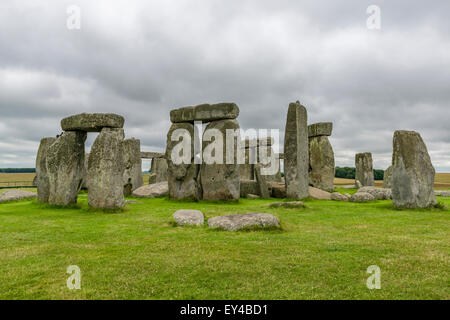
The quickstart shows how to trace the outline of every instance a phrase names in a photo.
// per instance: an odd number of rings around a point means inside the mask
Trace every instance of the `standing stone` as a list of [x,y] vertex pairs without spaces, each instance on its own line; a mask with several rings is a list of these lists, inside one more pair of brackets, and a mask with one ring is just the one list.
[[258,184],[259,190],[259,194],[261,198],[270,198],[271,192],[271,191],[267,182],[266,177],[267,176],[262,175],[262,165],[260,164],[256,164],[255,167],[255,174],[256,180]]
[[115,209],[124,207],[125,203],[124,196],[124,189],[123,180],[125,164],[124,163],[124,130],[116,128],[104,128],[98,136],[91,149],[88,172],[89,178],[89,185],[88,202],[91,207],[106,209]]
[[[212,122],[206,127],[203,138],[203,160],[200,171],[200,176],[204,200],[238,200],[240,196],[240,166],[237,160],[237,150],[239,137],[233,136],[233,149],[234,159],[233,164],[226,164],[226,153],[227,143],[226,130],[236,130],[240,129],[239,124],[237,120],[224,120],[222,121],[216,121]],[[208,130],[212,130],[215,129],[222,133],[223,139],[222,149],[216,149],[215,151],[222,160],[222,164],[207,164],[205,160],[205,154],[209,148],[207,147],[211,144],[216,142],[213,137],[212,141],[206,141],[205,136],[208,132]]]
[[127,139],[123,141],[124,155],[124,162],[125,166],[123,178],[124,194],[127,195],[131,195],[133,191],[144,185],[143,184],[142,167],[142,162],[140,154],[140,140],[132,138],[133,139]]
[[76,131],[67,131],[57,138],[55,142],[51,144],[47,151],[47,162],[46,166],[49,182],[49,192],[48,203],[52,205],[59,205],[64,206],[76,204],[79,191],[81,188],[84,166],[84,157],[85,155],[84,146],[87,136],[86,132]]
[[151,168],[151,174],[154,174],[154,182],[152,183],[157,183],[161,182],[168,181],[168,164],[166,159],[164,158],[154,158],[152,159]]
[[310,159],[309,180],[310,185],[319,189],[330,192],[334,192],[335,163],[334,152],[327,136],[319,136],[310,138],[309,143],[309,155]]
[[[194,163],[194,126],[190,123],[176,123],[171,126],[167,135],[166,156],[168,167],[168,174],[169,196],[171,199],[182,200],[184,199],[197,200],[201,199],[201,187],[198,179],[199,169],[199,165]],[[172,159],[172,153],[174,148],[186,139],[190,139],[190,162],[177,164],[177,159]],[[180,140],[172,141],[172,136],[175,131],[180,129],[185,130],[186,136],[181,137]],[[183,156],[182,151],[178,155]]]
[[391,166],[389,166],[388,169],[386,169],[384,173],[383,188],[388,188],[388,189],[392,188],[392,175],[393,167]]
[[360,182],[362,186],[374,186],[374,174],[373,167],[372,154],[368,152],[356,154],[355,158],[356,174],[356,179]]
[[88,169],[89,155],[87,152],[85,155],[85,161],[83,173],[82,185],[81,189],[84,190],[88,190]]
[[302,199],[309,197],[309,154],[308,137],[307,114],[306,108],[297,101],[296,103],[290,103],[288,111],[285,133],[284,150],[285,158],[284,163],[286,190],[287,198]]
[[412,131],[396,131],[394,135],[393,144],[392,194],[395,207],[412,208],[423,208],[430,207],[436,204],[436,199],[433,188],[434,183],[435,171],[428,153],[426,146],[419,133]]
[[252,150],[256,150],[256,148],[251,149],[246,147],[243,151],[245,152],[245,163],[240,165],[240,175],[241,179],[246,180],[254,180],[254,164],[250,164],[250,152],[252,152]]
[[37,186],[38,200],[39,201],[44,203],[48,203],[50,190],[49,180],[46,166],[48,150],[51,145],[56,141],[56,138],[43,138],[40,143],[37,155],[36,162],[36,170],[35,185]]

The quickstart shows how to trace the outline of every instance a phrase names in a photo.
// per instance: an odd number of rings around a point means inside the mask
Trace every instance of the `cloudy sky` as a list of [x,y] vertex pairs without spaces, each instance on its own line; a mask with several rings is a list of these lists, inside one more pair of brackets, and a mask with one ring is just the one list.
[[[420,132],[426,143],[437,171],[450,173],[450,1],[386,0],[272,1],[176,0],[95,0],[0,0],[0,167],[33,167],[40,138],[61,133],[60,119],[71,114],[86,112],[115,112],[126,117],[126,136],[141,139],[143,151],[163,151],[169,126],[169,111],[175,107],[225,101],[236,102],[242,110],[238,119],[242,128],[271,128],[284,130],[288,103],[298,100],[308,108],[309,122],[333,121],[334,131],[331,140],[335,151],[337,165],[354,166],[354,153],[370,151],[374,154],[375,168],[385,169],[391,159],[393,131],[397,129],[415,130]],[[381,10],[381,30],[367,29],[368,5],[378,5]],[[81,8],[81,29],[67,29],[67,9],[71,4]],[[90,133],[88,146],[96,136]]]

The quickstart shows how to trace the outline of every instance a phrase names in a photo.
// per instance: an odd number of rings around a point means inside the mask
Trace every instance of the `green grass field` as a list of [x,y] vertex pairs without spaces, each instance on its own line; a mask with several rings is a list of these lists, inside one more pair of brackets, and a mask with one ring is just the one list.
[[[49,207],[32,201],[24,201],[0,204],[0,299],[450,299],[450,293],[450,226],[449,209],[413,210],[395,210],[390,200],[361,204],[313,200],[306,201],[307,209],[271,209],[267,205],[277,200],[242,200],[238,203],[178,202],[165,199],[145,199],[137,204],[129,204],[124,212],[113,214],[90,210],[87,205],[86,194],[81,194],[78,207],[65,209]],[[207,218],[219,215],[252,212],[265,212],[274,214],[281,220],[282,230],[235,232],[214,231],[204,227],[190,228],[174,227],[172,217],[173,211],[183,208],[201,209]],[[68,265],[78,265],[82,271],[81,290],[70,291],[66,285]],[[367,268],[372,265],[381,267],[381,290],[370,290],[366,288]],[[438,199],[449,207],[450,199]]]

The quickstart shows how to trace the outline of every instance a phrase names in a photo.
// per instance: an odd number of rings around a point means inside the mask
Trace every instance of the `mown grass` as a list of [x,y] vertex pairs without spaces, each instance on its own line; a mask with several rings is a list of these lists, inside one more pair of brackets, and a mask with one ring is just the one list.
[[[311,200],[307,200],[305,209],[269,208],[270,203],[278,200],[242,200],[238,203],[190,202],[179,202],[166,199],[133,199],[143,203],[129,204],[124,212],[113,214],[90,210],[83,195],[75,208],[55,208],[29,201],[0,204],[0,299],[450,299],[449,280],[450,226],[449,209],[413,210],[395,210],[391,201],[380,201],[364,204]],[[274,213],[281,221],[281,230],[233,232],[217,231],[202,227],[174,227],[172,215],[178,209],[199,209],[209,218],[219,215],[254,212]],[[68,265],[80,266],[82,274],[82,290],[70,291],[66,285]],[[381,290],[367,290],[367,267],[378,264],[382,271]],[[442,198],[440,202],[450,205],[450,200]]]

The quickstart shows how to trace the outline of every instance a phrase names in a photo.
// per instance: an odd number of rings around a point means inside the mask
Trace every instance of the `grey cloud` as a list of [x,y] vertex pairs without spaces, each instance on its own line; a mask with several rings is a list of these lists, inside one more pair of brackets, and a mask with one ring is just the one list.
[[[357,0],[321,1],[250,1],[228,2],[214,0],[169,2],[163,1],[5,1],[0,4],[0,130],[3,138],[0,147],[0,167],[16,155],[17,166],[32,166],[40,137],[57,135],[60,131],[59,122],[62,117],[79,112],[115,112],[126,116],[126,134],[141,139],[144,149],[163,151],[169,124],[168,116],[171,108],[208,102],[234,101],[242,108],[239,120],[242,128],[278,128],[283,132],[288,103],[299,99],[308,109],[310,122],[333,121],[335,129],[332,139],[338,165],[353,165],[355,152],[373,151],[376,167],[383,168],[389,164],[393,131],[397,129],[413,129],[422,133],[438,170],[450,169],[449,149],[450,135],[448,128],[450,90],[450,22],[446,15],[450,10],[449,1],[365,1]],[[372,4],[380,5],[382,12],[382,31],[366,30],[366,7]],[[77,31],[66,30],[66,7],[72,3],[82,8],[82,29]],[[21,142],[25,150],[20,152],[12,147]],[[87,146],[93,142],[91,134]]]

